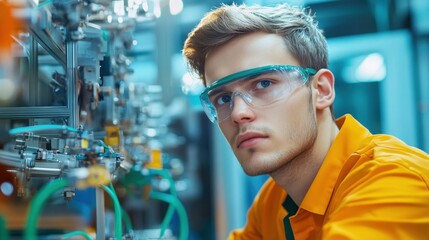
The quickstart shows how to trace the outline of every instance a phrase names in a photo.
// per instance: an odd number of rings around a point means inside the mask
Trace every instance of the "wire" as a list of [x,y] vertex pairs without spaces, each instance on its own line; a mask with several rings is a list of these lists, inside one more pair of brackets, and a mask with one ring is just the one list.
[[35,196],[32,201],[30,205],[29,214],[28,216],[24,234],[26,240],[37,240],[36,234],[37,230],[36,227],[40,213],[45,203],[53,193],[67,186],[70,182],[66,179],[60,178],[59,179],[55,179],[50,182],[41,189]]
[[83,231],[74,231],[63,235],[62,238],[62,239],[66,239],[74,236],[81,235],[84,237],[85,237],[85,239],[89,240],[93,240],[91,236],[87,233]]
[[0,239],[8,240],[9,239],[9,235],[5,220],[1,215],[0,218]]
[[43,125],[38,125],[23,127],[16,128],[9,130],[9,134],[12,135],[14,135],[27,132],[46,131],[47,130],[65,130],[71,132],[77,132],[78,130],[74,128],[64,125],[52,125],[47,124]]
[[169,194],[157,192],[151,192],[150,194],[150,198],[160,200],[168,203],[174,206],[175,206],[176,209],[178,213],[180,222],[180,231],[179,240],[184,240],[188,239],[189,231],[188,220],[185,208],[184,207],[177,197],[174,196]]
[[118,199],[116,195],[109,187],[102,185],[101,187],[109,194],[113,201],[115,216],[115,238],[118,239],[122,239],[122,224],[121,211],[121,207]]

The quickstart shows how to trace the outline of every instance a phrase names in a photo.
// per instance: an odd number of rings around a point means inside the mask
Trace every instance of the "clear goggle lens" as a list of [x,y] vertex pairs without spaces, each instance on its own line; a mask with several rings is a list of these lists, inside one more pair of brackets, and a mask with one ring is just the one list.
[[232,74],[218,80],[208,86],[200,96],[201,103],[206,114],[213,123],[220,122],[230,117],[233,107],[233,101],[234,97],[239,96],[248,104],[255,107],[263,107],[271,104],[290,95],[293,91],[307,82],[310,75],[317,73],[314,69],[288,65],[270,65],[266,66],[250,69]]

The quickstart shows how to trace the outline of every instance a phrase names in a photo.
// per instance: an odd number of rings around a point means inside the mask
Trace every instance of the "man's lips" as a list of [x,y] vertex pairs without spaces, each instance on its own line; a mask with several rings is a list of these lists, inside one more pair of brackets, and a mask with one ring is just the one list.
[[247,147],[255,144],[260,141],[259,140],[267,138],[267,136],[263,134],[254,132],[247,132],[249,133],[240,134],[236,139],[236,144],[237,148],[243,147]]

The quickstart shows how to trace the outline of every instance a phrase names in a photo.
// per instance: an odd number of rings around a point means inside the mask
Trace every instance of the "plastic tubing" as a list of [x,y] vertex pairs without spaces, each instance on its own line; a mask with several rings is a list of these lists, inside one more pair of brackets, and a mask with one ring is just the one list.
[[179,240],[186,240],[188,239],[189,231],[188,220],[186,212],[184,207],[180,201],[179,202],[178,198],[172,195],[158,192],[151,192],[150,195],[151,198],[163,201],[175,206],[176,209],[178,213],[180,222],[180,231]]
[[1,215],[0,218],[0,239],[8,240],[9,239],[9,235],[5,220]]
[[130,217],[129,216],[126,211],[122,208],[121,207],[122,220],[124,221],[125,225],[126,228],[128,233],[132,233],[133,231],[133,229]]
[[155,169],[151,169],[150,168],[149,173],[153,175],[158,175],[168,180],[170,184],[170,191],[172,195],[177,196],[177,190],[176,190],[174,182],[168,170],[164,169],[159,169],[161,170]]
[[[121,207],[121,209],[122,219],[124,223],[128,233],[132,233],[133,231],[133,229],[130,217],[129,216],[125,210]],[[111,181],[109,185],[109,186],[112,191],[116,196],[116,193],[113,185]]]
[[122,224],[121,211],[121,207],[118,199],[115,193],[108,187],[103,185],[102,188],[109,194],[113,201],[115,216],[115,239],[119,240],[122,239]]
[[9,130],[9,134],[12,135],[14,135],[27,132],[33,132],[51,130],[66,130],[72,132],[77,132],[77,129],[64,125],[52,125],[46,124],[44,125],[38,125],[22,127],[16,128]]
[[52,3],[52,0],[47,0],[41,3],[36,7],[41,8],[47,5]]
[[170,204],[167,210],[166,215],[165,215],[161,225],[160,234],[160,238],[162,238],[163,237],[168,226],[172,219],[174,213],[175,207],[171,204]]
[[[169,181],[170,185],[170,190],[171,194],[175,197],[177,197],[177,192],[175,186],[175,184],[170,174],[167,170],[163,169],[160,170],[156,169],[150,169],[151,170],[149,172],[153,175],[158,175],[163,177]],[[171,203],[168,208],[165,216],[162,222],[160,232],[160,238],[162,238],[173,216],[175,208]]]
[[36,234],[37,230],[36,228],[38,221],[39,216],[42,209],[45,203],[53,193],[67,186],[69,183],[67,179],[59,178],[60,179],[55,179],[50,182],[46,185],[36,194],[31,203],[28,216],[24,234],[26,240],[36,240]]
[[83,231],[74,231],[63,235],[62,238],[62,239],[66,239],[71,237],[81,235],[87,240],[93,240],[91,236],[87,233]]

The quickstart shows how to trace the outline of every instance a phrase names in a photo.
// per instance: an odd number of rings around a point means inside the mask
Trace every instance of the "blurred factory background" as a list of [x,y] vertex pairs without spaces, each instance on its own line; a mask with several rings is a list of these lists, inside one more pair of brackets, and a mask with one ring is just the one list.
[[187,70],[181,51],[185,39],[206,12],[223,3],[271,5],[284,2],[311,7],[328,39],[330,68],[336,76],[336,116],[351,113],[374,133],[392,134],[417,147],[429,152],[429,14],[429,1],[425,0],[249,0],[245,1],[193,0],[12,0],[0,2],[0,196],[0,239],[56,239],[81,235],[97,239],[153,239],[162,236],[167,239],[225,239],[230,230],[244,225],[247,209],[266,176],[250,177],[245,175],[216,126],[211,124],[202,112],[198,97],[203,87]]

